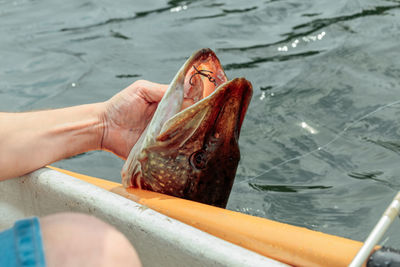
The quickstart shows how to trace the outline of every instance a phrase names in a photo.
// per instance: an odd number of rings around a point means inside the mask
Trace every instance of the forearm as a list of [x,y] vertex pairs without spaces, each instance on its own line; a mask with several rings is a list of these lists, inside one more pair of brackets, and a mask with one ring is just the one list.
[[103,103],[98,103],[61,109],[34,112],[20,113],[0,113],[0,180],[2,180],[28,173],[53,162],[88,151],[101,148],[101,141],[104,125],[102,119],[102,113]]

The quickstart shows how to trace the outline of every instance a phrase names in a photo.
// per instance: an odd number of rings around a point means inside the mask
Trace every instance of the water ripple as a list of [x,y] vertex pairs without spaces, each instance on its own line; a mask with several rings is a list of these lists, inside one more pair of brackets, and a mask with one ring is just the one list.
[[[378,6],[374,8],[361,11],[361,12],[350,15],[339,16],[331,18],[321,18],[313,20],[312,21],[295,26],[292,28],[294,31],[287,33],[281,34],[281,36],[287,36],[285,39],[272,43],[255,45],[242,47],[237,47],[219,48],[218,51],[246,51],[255,49],[266,48],[280,44],[289,42],[292,39],[305,36],[315,32],[321,29],[340,22],[348,21],[363,17],[382,15],[387,11],[400,8],[400,5],[393,5],[391,6]],[[308,28],[301,32],[295,32],[295,30],[301,29]]]
[[110,24],[118,23],[135,20],[136,19],[145,17],[151,14],[165,12],[165,11],[169,11],[171,7],[170,6],[147,11],[142,12],[138,12],[133,16],[122,18],[111,18],[105,21],[96,23],[94,24],[84,26],[72,27],[64,28],[60,29],[61,32],[70,31],[74,31],[85,30]]
[[292,193],[296,193],[300,191],[308,190],[321,189],[323,190],[332,188],[332,186],[323,186],[319,185],[311,186],[291,185],[264,185],[249,183],[250,186],[254,189],[258,191],[268,191],[279,192]]
[[370,142],[377,145],[389,150],[398,154],[400,153],[400,142],[398,141],[389,141],[379,140],[374,140],[366,138],[362,138],[368,142]]
[[267,62],[278,62],[292,60],[316,55],[322,52],[323,52],[323,50],[321,51],[310,51],[299,53],[287,55],[279,55],[268,57],[262,57],[264,58],[259,57],[247,62],[239,63],[234,63],[225,65],[224,68],[226,70],[238,69],[253,68],[257,66],[257,64]]
[[254,10],[255,10],[259,7],[254,6],[254,7],[247,8],[241,9],[223,9],[223,12],[226,13],[244,13]]
[[134,78],[141,77],[141,75],[137,74],[121,74],[114,76],[117,78]]
[[394,184],[386,180],[378,178],[377,177],[381,176],[385,173],[381,171],[367,171],[365,172],[352,172],[348,173],[348,176],[356,179],[363,180],[372,180],[386,186],[390,188],[397,188],[399,185]]

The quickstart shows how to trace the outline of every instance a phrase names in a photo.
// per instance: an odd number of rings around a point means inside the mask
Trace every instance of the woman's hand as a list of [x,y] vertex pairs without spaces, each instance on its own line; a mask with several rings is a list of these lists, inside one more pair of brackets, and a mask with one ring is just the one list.
[[104,113],[102,116],[104,126],[100,144],[101,149],[108,150],[125,159],[127,158],[131,149],[138,139],[150,121],[154,113],[168,86],[143,80],[138,80],[104,103],[105,105]]

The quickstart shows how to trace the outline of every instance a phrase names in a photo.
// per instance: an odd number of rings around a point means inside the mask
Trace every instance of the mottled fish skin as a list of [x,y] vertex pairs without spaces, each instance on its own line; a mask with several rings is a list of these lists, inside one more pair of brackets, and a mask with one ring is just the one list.
[[221,207],[226,207],[235,176],[240,157],[238,142],[241,126],[252,95],[252,87],[250,82],[243,78],[238,78],[228,81],[219,61],[214,52],[209,49],[202,49],[193,54],[180,69],[168,88],[151,121],[132,150],[122,170],[122,179],[124,187],[136,187]]

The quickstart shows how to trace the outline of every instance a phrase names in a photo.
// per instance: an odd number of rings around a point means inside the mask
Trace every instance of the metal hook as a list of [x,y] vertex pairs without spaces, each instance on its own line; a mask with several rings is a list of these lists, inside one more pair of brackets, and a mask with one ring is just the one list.
[[198,70],[193,64],[193,68],[194,68],[196,72],[191,76],[189,81],[190,85],[195,85],[192,82],[192,78],[196,75],[201,75],[208,78],[208,80],[214,84],[216,87],[217,85],[217,83],[214,77],[213,77],[209,74],[205,73],[205,72],[212,73],[214,72],[207,70]]

